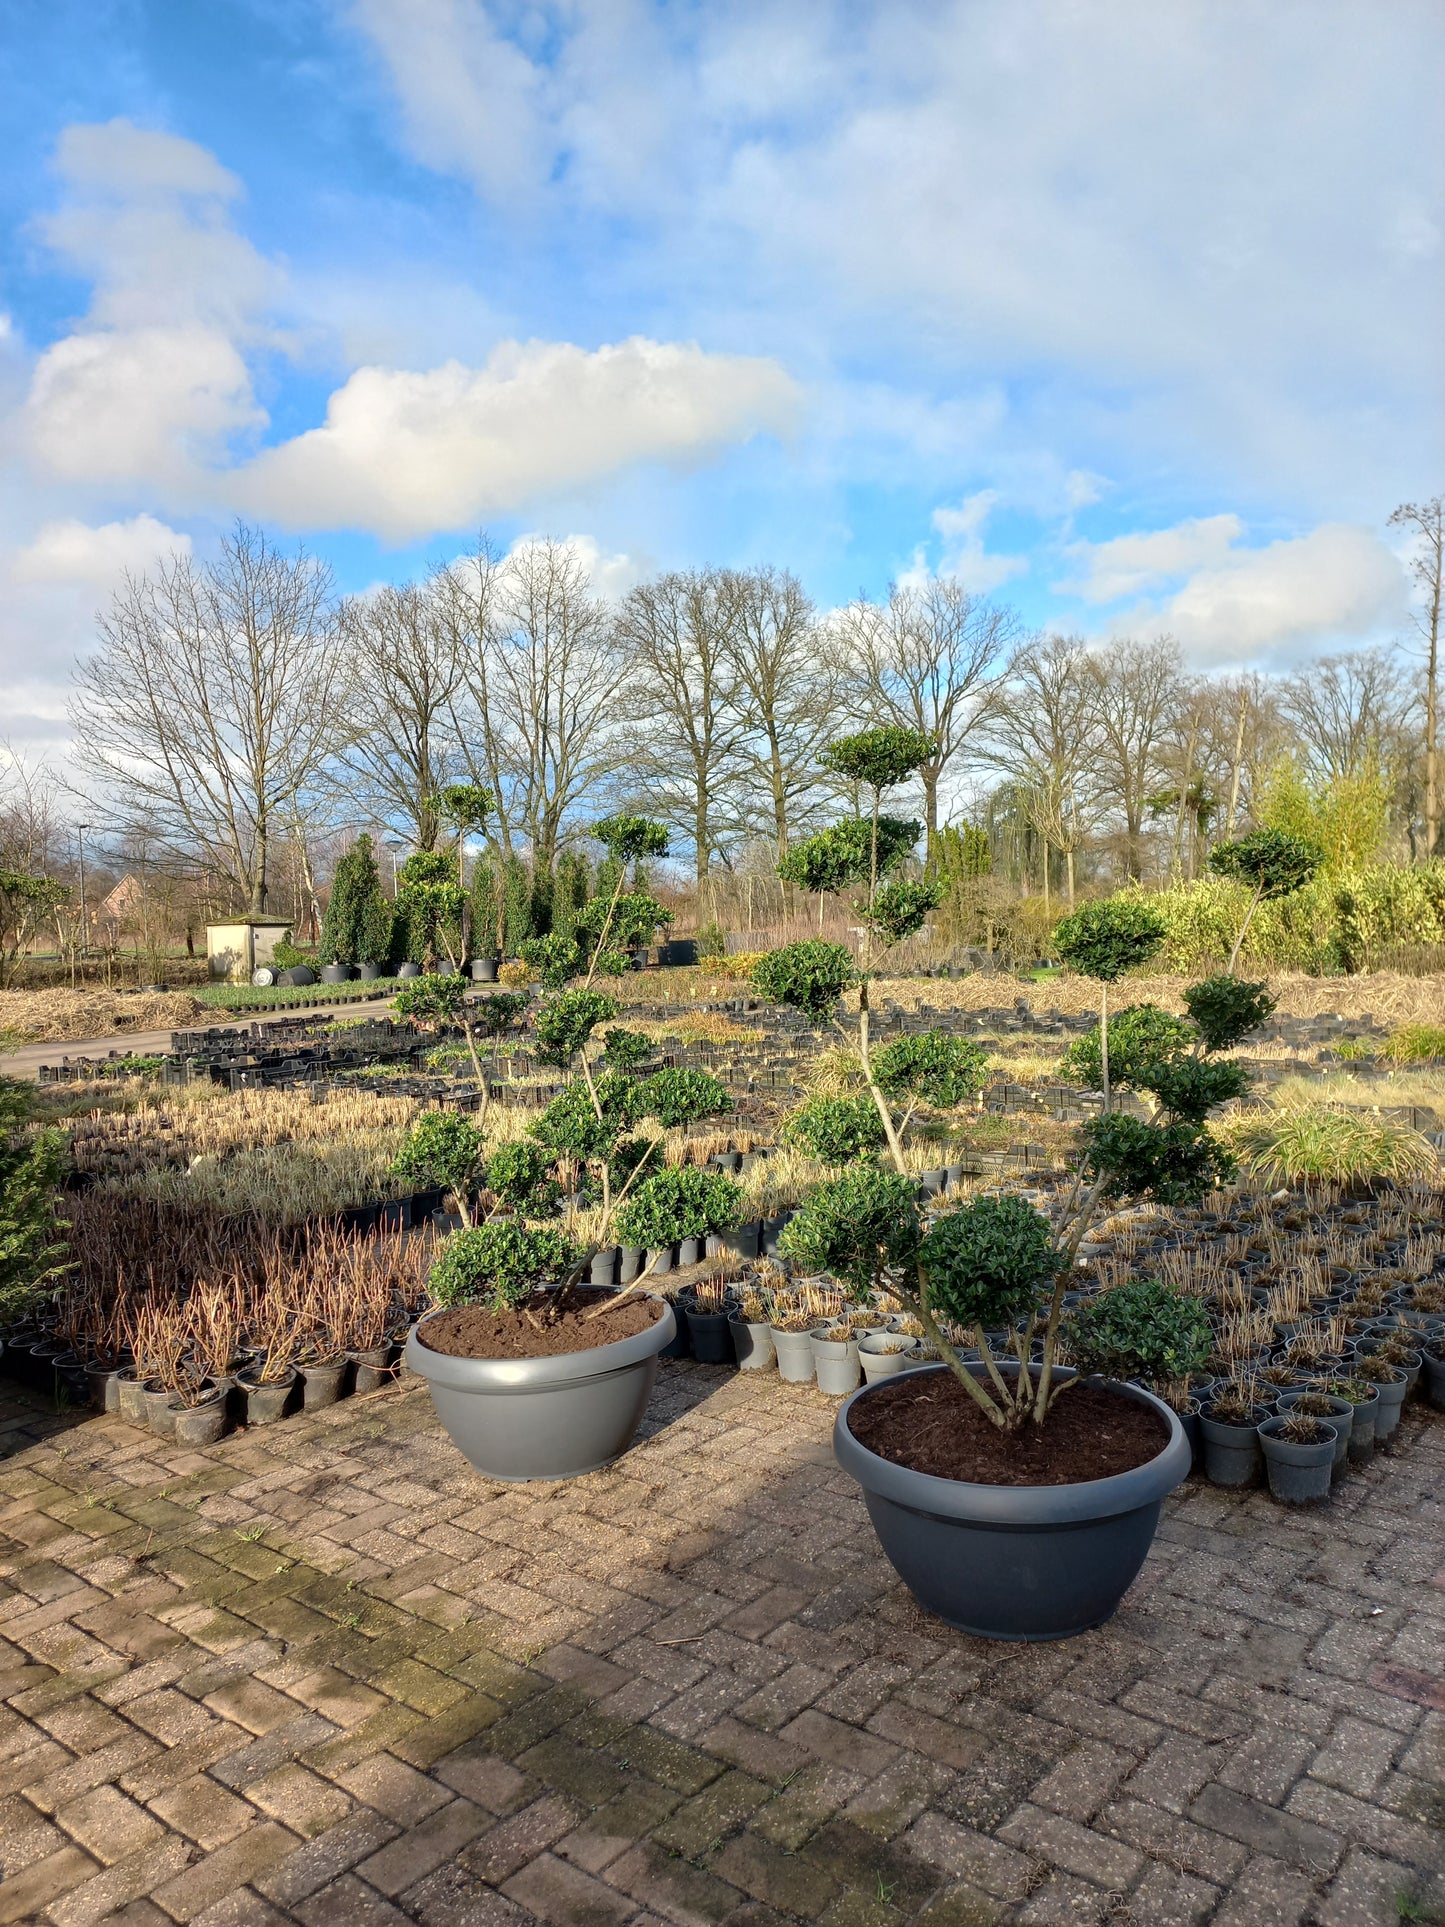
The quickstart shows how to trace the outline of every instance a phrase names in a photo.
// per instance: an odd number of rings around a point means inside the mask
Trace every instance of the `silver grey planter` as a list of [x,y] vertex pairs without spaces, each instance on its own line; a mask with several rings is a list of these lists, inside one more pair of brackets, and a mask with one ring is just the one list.
[[434,1406],[449,1437],[476,1471],[499,1482],[572,1479],[611,1463],[628,1449],[645,1412],[656,1376],[658,1354],[673,1340],[677,1330],[673,1309],[664,1303],[663,1314],[648,1330],[585,1351],[531,1359],[491,1360],[456,1357],[429,1349],[420,1338],[434,1314],[422,1320],[407,1340],[405,1363],[427,1380]]
[[1109,1389],[1154,1409],[1169,1426],[1168,1442],[1147,1464],[1105,1479],[1060,1486],[996,1486],[943,1479],[894,1464],[861,1445],[849,1428],[849,1414],[860,1401],[883,1394],[885,1387],[864,1387],[844,1403],[834,1424],[833,1443],[838,1463],[862,1486],[867,1508],[884,1553],[922,1607],[960,1630],[999,1640],[1043,1641],[1074,1636],[1108,1620],[1144,1563],[1156,1529],[1161,1502],[1190,1472],[1190,1449],[1177,1416],[1152,1393],[1110,1381]]

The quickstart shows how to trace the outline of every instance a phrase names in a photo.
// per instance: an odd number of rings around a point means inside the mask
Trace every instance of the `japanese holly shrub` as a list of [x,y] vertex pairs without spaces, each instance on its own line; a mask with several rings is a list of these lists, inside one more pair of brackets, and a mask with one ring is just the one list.
[[605,1057],[608,1067],[621,1070],[634,1069],[654,1053],[655,1046],[651,1038],[621,1026],[610,1028],[604,1032]]
[[1166,924],[1148,904],[1123,896],[1084,905],[1056,925],[1053,944],[1062,961],[1080,974],[1107,985],[1153,959],[1166,937]]
[[1080,1372],[1124,1380],[1138,1378],[1153,1382],[1179,1381],[1200,1370],[1209,1356],[1213,1341],[1207,1310],[1200,1299],[1177,1290],[1161,1279],[1138,1279],[1111,1288],[1079,1305],[1065,1321],[1062,1335]]
[[835,739],[820,759],[827,769],[851,782],[863,784],[877,791],[902,783],[937,752],[938,742],[933,735],[903,727],[889,725]]
[[830,1272],[861,1299],[889,1270],[914,1264],[919,1237],[914,1182],[892,1171],[861,1165],[815,1187],[783,1231],[780,1252],[806,1272]]
[[621,1072],[605,1072],[593,1081],[597,1096],[596,1107],[584,1082],[578,1080],[552,1100],[533,1125],[529,1134],[553,1153],[581,1160],[605,1160],[613,1151],[620,1137],[636,1119],[636,1082]]
[[438,1110],[425,1112],[413,1125],[390,1167],[395,1175],[419,1187],[441,1186],[455,1193],[464,1215],[469,1215],[470,1204],[479,1185],[485,1152],[485,1138],[476,1124],[462,1113]]
[[668,1167],[643,1180],[633,1195],[619,1207],[616,1220],[619,1239],[624,1245],[653,1250],[729,1228],[742,1214],[743,1188],[724,1173],[707,1171],[695,1166]]
[[581,953],[575,939],[570,936],[549,934],[541,937],[530,937],[523,940],[517,946],[519,956],[546,989],[560,990],[580,970],[582,962]]
[[[1110,1070],[1114,1083],[1135,1086],[1139,1075],[1168,1055],[1188,1048],[1197,1040],[1190,1025],[1153,1004],[1147,1003],[1124,1008],[1111,1020],[1109,1040]],[[1097,1026],[1070,1044],[1060,1061],[1060,1074],[1092,1090],[1098,1087],[1102,1077],[1100,1034]]]
[[537,1055],[543,1062],[560,1066],[568,1065],[587,1042],[596,1026],[618,1015],[619,1009],[616,999],[603,992],[580,988],[561,992],[540,1007],[534,1019]]
[[763,954],[754,963],[749,974],[753,986],[770,1000],[799,1010],[817,1022],[833,1018],[841,995],[857,981],[857,969],[847,946],[816,939],[790,944]]
[[872,1054],[874,1081],[888,1097],[914,1098],[938,1108],[952,1108],[977,1096],[987,1081],[990,1060],[978,1044],[937,1029],[903,1036]]
[[984,1194],[939,1221],[923,1240],[917,1254],[923,1301],[936,1318],[940,1315],[965,1328],[997,1329],[1034,1310],[1059,1265],[1050,1222],[1027,1201],[1015,1197]]
[[485,1169],[486,1186],[510,1210],[530,1216],[544,1216],[552,1210],[560,1194],[560,1188],[553,1175],[553,1159],[543,1147],[534,1141],[521,1139],[500,1146],[487,1161]]
[[[869,879],[872,854],[871,823],[861,818],[850,818],[830,826],[791,847],[776,867],[781,878],[811,893],[840,893]],[[878,845],[877,863],[879,877],[887,877],[911,853],[922,831],[920,823],[881,814],[877,822]]]
[[688,1067],[665,1067],[643,1080],[637,1085],[636,1098],[638,1116],[654,1116],[664,1127],[674,1128],[731,1111],[735,1105],[723,1083],[709,1073]]
[[500,1311],[524,1305],[533,1294],[561,1282],[575,1268],[579,1255],[577,1248],[560,1230],[549,1227],[530,1227],[514,1220],[479,1226],[454,1234],[444,1245],[429,1275],[429,1293],[439,1308],[479,1304]]
[[868,1093],[853,1096],[819,1097],[808,1100],[787,1119],[781,1132],[785,1143],[801,1148],[825,1164],[839,1166],[873,1154],[886,1142],[886,1135],[874,1101]]

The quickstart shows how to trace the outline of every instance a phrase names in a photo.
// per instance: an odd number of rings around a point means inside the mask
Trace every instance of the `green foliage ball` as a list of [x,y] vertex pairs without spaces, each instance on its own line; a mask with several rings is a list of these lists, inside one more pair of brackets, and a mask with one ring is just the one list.
[[1164,921],[1153,908],[1133,898],[1118,897],[1083,905],[1055,927],[1054,946],[1062,961],[1080,974],[1101,982],[1112,982],[1153,959],[1163,942],[1167,931]]
[[784,1143],[798,1147],[827,1165],[840,1166],[873,1154],[887,1139],[875,1102],[868,1094],[852,1096],[816,1097],[801,1105],[785,1122],[782,1133]]
[[780,1242],[781,1253],[805,1271],[830,1273],[861,1298],[887,1270],[911,1265],[917,1250],[919,1236],[914,1183],[896,1173],[875,1166],[858,1166],[816,1187],[784,1230]]
[[939,1030],[902,1036],[874,1053],[872,1061],[876,1083],[885,1094],[897,1098],[914,1098],[939,1108],[952,1108],[977,1096],[988,1080],[989,1057],[977,1043]]
[[1213,1340],[1207,1311],[1200,1299],[1179,1291],[1159,1279],[1139,1279],[1116,1286],[1078,1306],[1064,1323],[1063,1334],[1072,1360],[1081,1372],[1123,1380],[1138,1378],[1153,1381],[1178,1380],[1200,1370],[1211,1352]]
[[1049,1221],[1027,1201],[1011,1196],[982,1195],[938,1222],[924,1239],[917,1254],[925,1282],[926,1300],[933,1310],[965,1328],[999,1329],[1034,1307],[1057,1273],[1059,1258]]
[[857,970],[851,953],[845,945],[814,939],[782,946],[759,957],[750,970],[750,982],[759,993],[772,1001],[800,1010],[815,1021],[824,1021],[834,1015],[840,996],[857,981]]
[[515,1220],[470,1228],[454,1234],[445,1243],[429,1274],[428,1289],[435,1304],[442,1308],[481,1304],[498,1311],[523,1305],[536,1292],[560,1282],[577,1263],[578,1249],[561,1231],[548,1227],[529,1227]]

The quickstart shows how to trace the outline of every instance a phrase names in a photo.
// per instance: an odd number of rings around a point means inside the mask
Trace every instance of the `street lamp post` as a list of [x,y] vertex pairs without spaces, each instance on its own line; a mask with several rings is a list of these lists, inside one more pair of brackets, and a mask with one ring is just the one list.
[[84,833],[93,826],[86,824],[77,824],[77,831],[79,854],[79,873],[81,924],[81,956],[83,961],[88,956],[88,920],[86,900],[86,884],[84,854]]

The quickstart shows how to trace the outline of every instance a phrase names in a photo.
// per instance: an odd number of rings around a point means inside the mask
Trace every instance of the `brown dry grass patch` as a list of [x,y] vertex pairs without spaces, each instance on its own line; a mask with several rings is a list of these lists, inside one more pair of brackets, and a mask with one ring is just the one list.
[[[1353,1018],[1372,1016],[1383,1023],[1439,1022],[1445,1003],[1445,977],[1415,977],[1393,972],[1376,972],[1351,977],[1317,978],[1297,973],[1269,973],[1268,980],[1280,1015],[1306,1018],[1329,1014]],[[1056,1009],[1065,1014],[1092,1013],[1098,1009],[1099,987],[1090,980],[1064,972],[1045,983],[1025,983],[1013,977],[978,974],[957,980],[935,979],[887,980],[875,986],[874,1003],[891,1000],[908,1009],[925,1002],[938,1009],[1009,1009],[1019,997],[1027,1000],[1036,1014]],[[1182,1014],[1182,992],[1199,973],[1133,976],[1110,988],[1111,1010],[1148,1001]]]
[[0,992],[0,1030],[17,1044],[103,1040],[113,1035],[185,1027],[202,1014],[203,1006],[190,993],[122,994],[90,987],[82,989],[12,990]]

